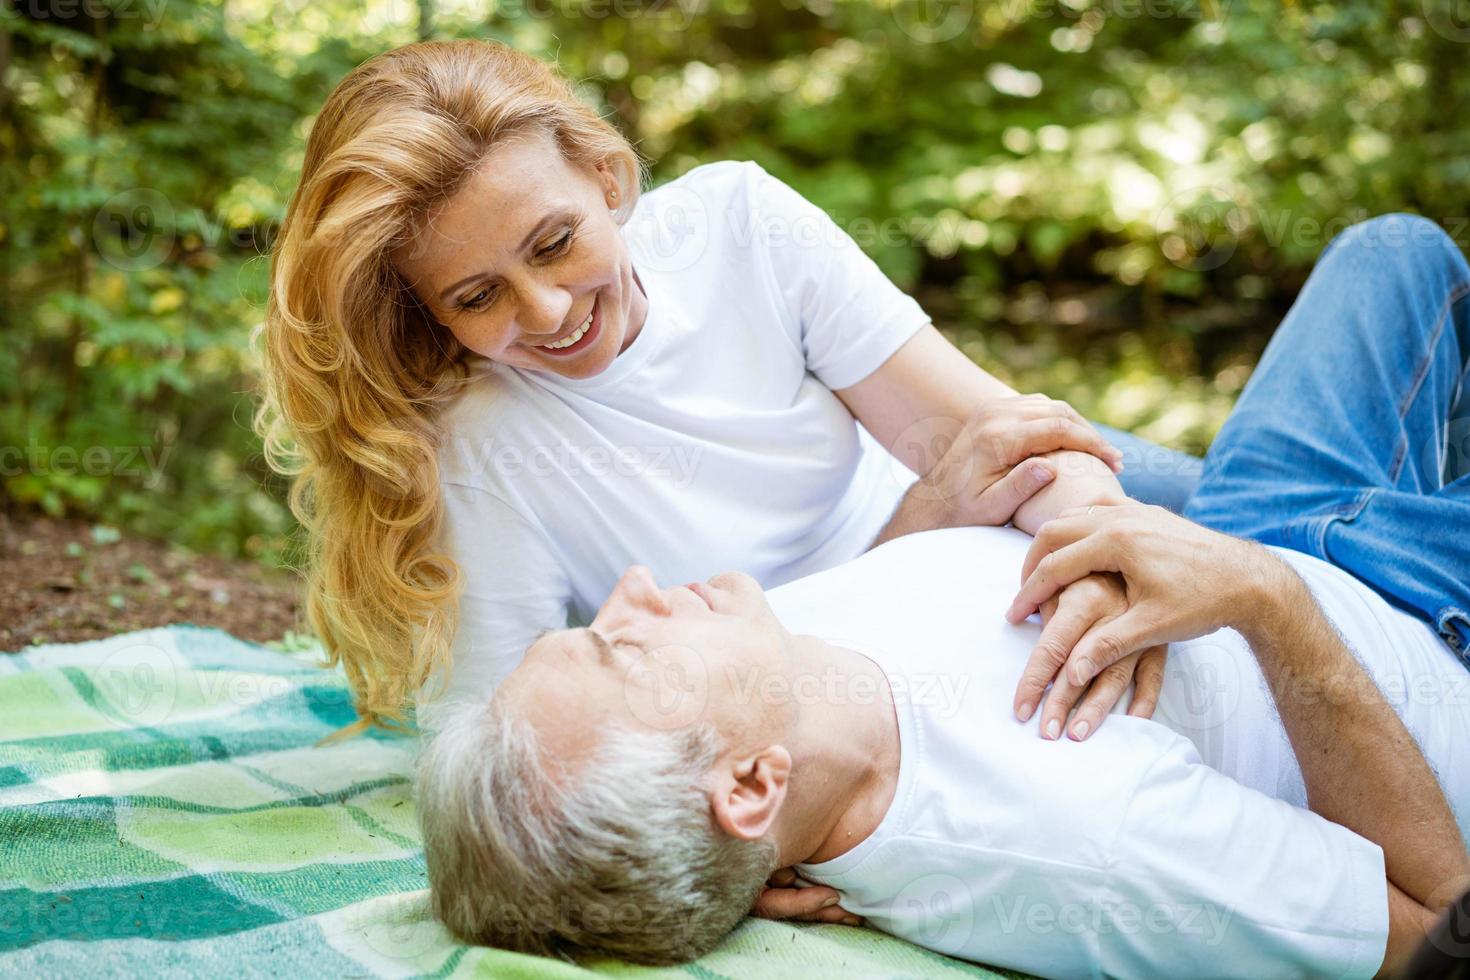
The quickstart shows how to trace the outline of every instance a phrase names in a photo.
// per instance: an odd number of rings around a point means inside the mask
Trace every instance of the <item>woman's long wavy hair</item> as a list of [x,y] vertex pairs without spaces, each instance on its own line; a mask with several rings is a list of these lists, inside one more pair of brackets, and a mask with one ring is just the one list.
[[413,44],[379,55],[359,66],[332,91],[311,129],[299,182],[274,248],[268,314],[254,336],[262,361],[262,399],[253,419],[270,467],[293,478],[288,503],[307,535],[305,612],[332,665],[343,664],[360,719],[332,738],[404,722],[415,691],[448,667],[458,617],[461,571],[448,555],[434,551],[443,511],[437,463],[439,411],[467,379],[470,353],[420,305],[389,261],[393,249],[412,240],[428,209],[450,196],[499,141],[539,131],[552,137],[568,161],[590,169],[605,163],[619,181],[621,222],[636,202],[642,175],[640,161],[625,137],[575,96],[567,79],[542,61],[496,43],[465,40]]

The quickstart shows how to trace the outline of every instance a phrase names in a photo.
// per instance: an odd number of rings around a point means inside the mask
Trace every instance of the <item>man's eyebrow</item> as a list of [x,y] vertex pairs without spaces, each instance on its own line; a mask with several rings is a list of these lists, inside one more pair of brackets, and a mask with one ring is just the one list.
[[[569,221],[574,217],[573,213],[566,208],[546,214],[524,237],[517,250],[524,252],[535,239],[542,235],[547,227],[559,221]],[[446,302],[451,294],[478,279],[487,277],[488,273],[478,272],[464,278],[442,291],[440,295],[440,302]]]
[[589,627],[582,631],[590,637],[596,650],[600,661],[605,664],[611,664],[613,660],[612,649],[608,641]]

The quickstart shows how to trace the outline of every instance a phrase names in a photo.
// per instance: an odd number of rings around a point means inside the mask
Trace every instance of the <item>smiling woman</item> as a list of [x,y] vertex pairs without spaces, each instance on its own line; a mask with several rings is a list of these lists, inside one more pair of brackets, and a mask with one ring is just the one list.
[[[551,136],[535,130],[506,139],[488,152],[452,196],[423,215],[413,239],[393,252],[393,264],[420,303],[470,351],[509,366],[577,378],[598,375],[635,339],[647,313],[647,299],[637,284],[616,217],[621,191],[611,165],[601,162],[590,171],[568,162]],[[494,233],[486,231],[484,215],[497,215]]]
[[[290,502],[309,535],[307,614],[330,655],[352,681],[362,726],[406,720],[411,706],[422,729],[454,701],[481,699],[516,666],[539,630],[588,621],[632,562],[646,563],[659,581],[699,581],[738,568],[766,587],[849,560],[887,537],[944,525],[1009,523],[1033,530],[1063,507],[1120,500],[1115,450],[1065,403],[1015,393],[965,358],[826,214],[753,163],[715,162],[640,195],[640,162],[625,138],[573,95],[568,81],[542,62],[494,43],[461,41],[413,44],[365,62],[334,90],[311,129],[300,182],[277,241],[262,349],[266,399],[256,419],[272,465],[296,477]],[[697,590],[675,589],[676,601],[701,605]],[[677,475],[649,461],[685,460]]]
[[[532,57],[492,44],[462,42],[415,45],[371,59],[338,84],[313,125],[302,169],[273,257],[269,312],[261,331],[265,395],[255,419],[270,465],[294,477],[290,505],[308,534],[307,613],[331,660],[342,663],[357,695],[362,723],[402,721],[410,694],[449,652],[459,571],[432,547],[443,510],[435,458],[441,437],[434,416],[466,380],[474,356],[512,356],[524,364],[554,365],[557,356],[523,342],[521,323],[555,337],[571,313],[571,295],[554,295],[543,270],[580,268],[578,301],[589,306],[596,283],[619,303],[620,337],[631,314],[626,261],[617,261],[615,221],[636,203],[642,169],[626,139],[572,96],[565,81]],[[514,225],[518,249],[481,249],[486,217],[505,227],[546,213],[483,195],[549,176],[535,169],[560,165],[556,196],[563,221]],[[507,185],[485,180],[486,165],[519,167]],[[610,215],[601,202],[602,180],[617,209]],[[576,245],[577,224],[589,240]],[[582,265],[564,263],[573,250]]]

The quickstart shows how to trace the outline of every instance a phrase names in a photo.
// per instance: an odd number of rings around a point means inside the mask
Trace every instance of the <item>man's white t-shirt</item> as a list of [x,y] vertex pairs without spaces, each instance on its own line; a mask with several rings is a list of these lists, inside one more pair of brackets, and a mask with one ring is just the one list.
[[[871,658],[883,669],[893,693],[902,747],[896,798],[878,829],[845,855],[799,869],[803,877],[838,888],[848,909],[885,931],[947,954],[1048,976],[1372,976],[1385,953],[1388,920],[1384,860],[1379,846],[1305,809],[1300,775],[1254,658],[1233,630],[1173,646],[1155,721],[1115,714],[1083,743],[1038,738],[1038,718],[1019,724],[1011,711],[1016,684],[1041,629],[1035,619],[1013,627],[1004,620],[1031,538],[1011,528],[966,528],[910,534],[846,564],[770,591],[770,603],[788,630],[820,636]],[[1467,673],[1426,625],[1394,609],[1348,575],[1307,556],[1278,550],[1299,572],[1372,674],[1381,677],[1407,671],[1448,697]],[[1395,703],[1439,773],[1463,828],[1470,820],[1470,767],[1455,763],[1470,740],[1470,710],[1409,698]]]
[[441,415],[445,438],[439,461],[447,512],[440,543],[459,564],[466,578],[447,698],[431,704],[437,677],[419,695],[419,724],[432,729],[435,708],[464,697],[483,697],[511,671],[539,631],[590,620],[629,563],[647,564],[659,582],[694,581],[739,568],[769,587],[848,560],[869,547],[915,476],[862,430],[834,393],[869,376],[930,320],[822,211],[751,162],[705,165],[642,197],[623,234],[649,301],[648,318],[632,344],[600,375],[578,381],[478,360],[473,383]]

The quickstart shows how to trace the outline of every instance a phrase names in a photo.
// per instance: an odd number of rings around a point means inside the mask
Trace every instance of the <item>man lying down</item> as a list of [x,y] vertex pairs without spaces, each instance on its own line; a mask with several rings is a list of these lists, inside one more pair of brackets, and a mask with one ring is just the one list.
[[1041,628],[1034,619],[1006,621],[1032,539],[1010,527],[938,530],[894,540],[845,565],[763,593],[750,577],[733,572],[687,586],[660,588],[641,567],[630,568],[588,628],[544,633],[487,704],[461,707],[423,751],[419,793],[434,911],[458,935],[471,941],[541,954],[598,951],[653,964],[697,958],[742,920],[772,869],[796,864],[803,879],[837,888],[843,906],[882,930],[949,955],[1044,975],[1371,975],[1399,964],[1465,882],[1464,831],[1470,823],[1470,675],[1429,629],[1338,569],[1314,558],[1220,535],[1153,508],[1130,505],[1053,522],[1102,535],[1115,523],[1146,557],[1150,545],[1188,549],[1190,575],[1155,575],[1118,565],[1132,595],[1151,589],[1190,640],[1172,645],[1154,719],[1112,714],[1087,741],[1039,739],[1037,717],[1018,723],[1012,696]]

